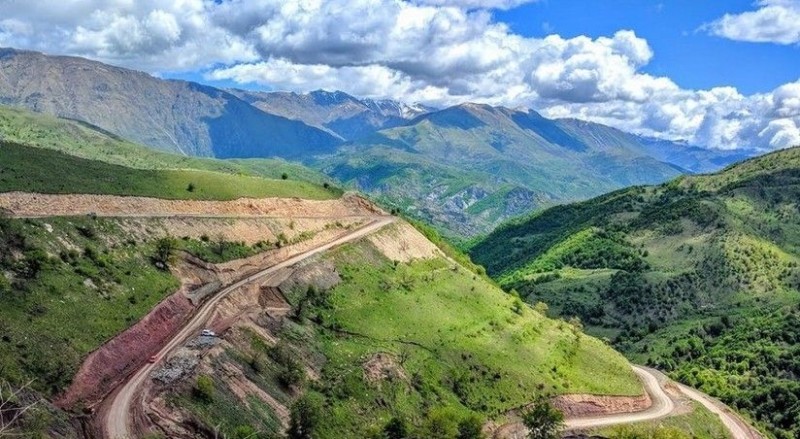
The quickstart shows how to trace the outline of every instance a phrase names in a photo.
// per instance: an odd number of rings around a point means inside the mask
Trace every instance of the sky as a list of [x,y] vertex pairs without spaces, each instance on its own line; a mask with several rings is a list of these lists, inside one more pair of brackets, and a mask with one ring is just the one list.
[[470,101],[517,108],[531,108],[549,117],[572,117],[606,124],[635,133],[720,149],[751,148],[771,150],[800,144],[800,0],[327,0],[0,0],[0,46],[79,56],[144,71],[161,77],[192,80],[222,87],[305,92],[318,89],[341,90],[359,97],[387,98],[442,107]]

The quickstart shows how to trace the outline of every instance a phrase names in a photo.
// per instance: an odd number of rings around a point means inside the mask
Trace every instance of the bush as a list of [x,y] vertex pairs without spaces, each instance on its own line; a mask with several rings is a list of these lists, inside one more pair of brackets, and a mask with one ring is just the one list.
[[406,439],[409,434],[409,428],[408,423],[404,420],[397,417],[393,417],[386,425],[383,430],[383,434],[386,439]]
[[155,252],[152,259],[157,268],[162,269],[166,269],[172,262],[174,258],[174,254],[177,248],[177,243],[172,237],[164,237],[157,240]]
[[422,437],[430,439],[451,439],[458,436],[459,432],[459,426],[455,416],[450,410],[444,409],[433,409],[428,415],[422,427]]
[[564,415],[556,409],[545,398],[539,398],[533,405],[522,414],[523,422],[526,427],[529,430],[528,435],[528,439],[558,439],[560,436],[560,431],[563,425]]
[[320,422],[323,411],[323,400],[321,396],[315,393],[308,393],[292,405],[290,424],[287,434],[290,439],[311,439],[315,437],[314,433]]
[[457,439],[482,439],[485,437],[482,431],[483,423],[482,419],[476,415],[471,415],[461,421],[458,426],[458,434]]
[[193,389],[194,396],[198,399],[204,402],[209,403],[213,401],[215,392],[213,380],[209,376],[205,375],[202,375],[197,378],[197,380]]

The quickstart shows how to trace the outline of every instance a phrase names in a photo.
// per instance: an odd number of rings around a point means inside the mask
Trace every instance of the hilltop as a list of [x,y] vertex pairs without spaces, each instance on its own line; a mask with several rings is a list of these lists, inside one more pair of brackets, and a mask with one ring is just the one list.
[[590,334],[608,338],[631,359],[667,370],[673,377],[711,393],[750,416],[777,437],[790,437],[800,429],[800,389],[797,385],[797,340],[796,319],[800,310],[800,150],[796,147],[739,163],[716,174],[681,177],[663,185],[633,187],[579,203],[556,207],[501,227],[472,247],[469,254],[508,290],[515,290],[530,302],[545,301],[553,315],[580,317]]

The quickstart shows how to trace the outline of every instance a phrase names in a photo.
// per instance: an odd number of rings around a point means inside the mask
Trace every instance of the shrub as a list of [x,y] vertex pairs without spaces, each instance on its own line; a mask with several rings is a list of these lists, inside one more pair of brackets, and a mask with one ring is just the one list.
[[204,402],[212,402],[214,398],[215,389],[214,388],[214,384],[212,380],[208,375],[202,375],[198,377],[194,387],[193,388],[193,392],[195,397]]
[[560,436],[560,431],[563,425],[564,415],[556,409],[545,398],[539,398],[535,403],[522,414],[523,422],[526,427],[529,430],[528,435],[528,439],[558,439]]
[[315,436],[314,433],[320,422],[322,416],[323,400],[321,396],[315,393],[308,393],[292,405],[290,424],[287,434],[290,439],[311,439]]
[[403,419],[397,417],[393,417],[386,425],[383,430],[384,437],[387,439],[403,439],[407,438],[409,434],[409,430],[408,423]]
[[157,240],[155,252],[152,259],[157,268],[161,269],[165,269],[172,263],[177,246],[177,244],[173,238],[169,237],[164,237]]
[[287,180],[288,179],[288,175],[287,173],[283,173],[281,176],[282,181],[283,180]]
[[476,415],[471,415],[461,421],[458,426],[458,434],[457,439],[482,439],[485,437],[482,431],[483,423],[482,419]]
[[451,439],[455,437],[459,434],[458,424],[456,420],[456,416],[449,410],[445,409],[433,409],[428,415],[422,427],[422,437],[430,439]]

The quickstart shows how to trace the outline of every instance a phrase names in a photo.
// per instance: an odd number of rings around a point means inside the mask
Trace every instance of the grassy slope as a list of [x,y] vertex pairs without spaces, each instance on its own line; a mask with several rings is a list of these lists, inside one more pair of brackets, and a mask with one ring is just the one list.
[[508,289],[515,288],[531,301],[543,300],[551,304],[554,312],[563,316],[579,315],[591,333],[608,337],[632,359],[662,367],[681,380],[712,393],[749,414],[779,438],[800,432],[800,389],[795,378],[800,375],[797,346],[798,334],[791,323],[800,311],[800,221],[800,147],[744,162],[715,175],[686,177],[658,187],[627,189],[582,203],[557,207],[500,229],[471,248],[472,257],[487,268]]
[[[170,170],[136,169],[77,157],[47,149],[25,146],[16,143],[0,142],[0,191],[27,191],[47,193],[84,193],[146,196],[171,199],[205,199],[226,200],[244,197],[298,197],[310,199],[330,199],[336,197],[337,193],[311,183],[293,180],[269,179],[199,170]],[[188,190],[191,183],[194,190]]]
[[[551,320],[524,306],[515,311],[515,299],[477,275],[442,259],[394,265],[367,243],[343,247],[329,256],[335,261],[344,281],[322,300],[314,304],[309,319],[320,323],[316,330],[320,350],[327,358],[322,383],[314,390],[324,396],[329,411],[321,427],[320,437],[368,437],[370,432],[379,431],[392,416],[398,416],[420,426],[432,410],[447,410],[459,419],[473,413],[485,418],[495,418],[534,399],[536,395],[580,392],[625,395],[639,394],[641,388],[622,357],[594,338],[576,334],[568,324]],[[365,383],[361,369],[364,362],[377,352],[386,352],[403,359],[404,378],[373,384]]]
[[138,243],[128,237],[110,220],[83,218],[51,218],[46,220],[18,220],[0,219],[0,246],[4,255],[0,260],[0,300],[2,304],[0,327],[3,337],[0,343],[0,369],[3,378],[17,384],[33,379],[33,388],[52,396],[64,389],[78,368],[83,356],[136,321],[177,288],[178,283],[169,273],[155,269],[148,256],[154,252],[152,243]]
[[37,147],[58,150],[77,157],[140,169],[192,169],[279,179],[285,172],[291,179],[306,181],[320,184],[328,180],[324,175],[300,165],[276,159],[240,159],[222,160],[192,157],[161,152],[120,138],[97,128],[81,122],[61,119],[16,108],[0,106],[0,139]]

